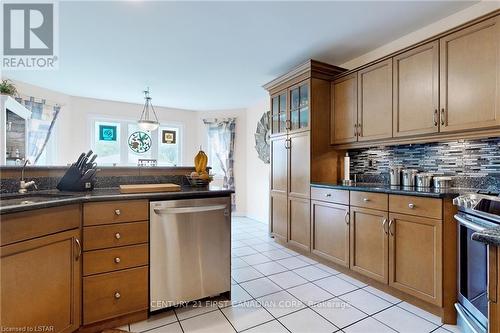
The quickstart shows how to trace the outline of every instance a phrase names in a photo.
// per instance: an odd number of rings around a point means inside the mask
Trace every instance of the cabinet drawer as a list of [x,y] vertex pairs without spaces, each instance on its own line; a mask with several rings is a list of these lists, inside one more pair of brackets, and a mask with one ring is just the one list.
[[368,208],[387,211],[388,209],[388,194],[366,192],[350,191],[350,204],[353,206]]
[[400,213],[418,216],[438,219],[442,219],[442,199],[437,199],[411,196],[397,195],[389,195],[389,209],[391,212]]
[[83,278],[83,321],[85,325],[118,316],[146,309],[148,308],[148,267],[140,267],[117,272],[96,275]]
[[83,227],[83,247],[84,251],[114,247],[119,246],[138,244],[148,242],[148,224],[147,220],[142,222],[124,223],[111,225],[87,227]]
[[94,202],[84,204],[83,213],[83,226],[109,224],[116,223],[148,220],[149,210],[147,200],[124,200],[122,201]]
[[108,272],[141,266],[148,265],[148,244],[140,244],[142,245],[137,245],[90,251],[83,254],[83,274],[86,275]]
[[329,202],[342,204],[349,205],[349,191],[343,190],[323,188],[315,187],[311,187],[311,199],[314,200]]

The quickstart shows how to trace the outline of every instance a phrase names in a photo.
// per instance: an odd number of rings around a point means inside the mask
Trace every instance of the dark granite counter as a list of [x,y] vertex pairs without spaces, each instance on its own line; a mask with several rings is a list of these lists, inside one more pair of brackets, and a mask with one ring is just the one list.
[[490,245],[496,246],[500,246],[500,226],[496,227],[490,228],[480,232],[476,232],[472,234],[472,239]]
[[132,194],[121,194],[118,188],[102,188],[87,192],[62,192],[58,190],[35,191],[21,197],[19,194],[2,194],[0,197],[0,214],[11,213],[72,204],[86,202],[120,200],[138,199],[161,200],[169,200],[182,199],[203,198],[228,196],[235,192],[232,190],[222,189],[214,187],[206,188],[202,188],[182,187],[181,191],[175,192],[142,193]]
[[418,196],[436,198],[453,198],[464,193],[476,192],[478,189],[462,188],[449,188],[445,189],[423,188],[408,188],[401,186],[391,186],[386,184],[372,183],[359,183],[347,186],[341,184],[323,183],[311,183],[311,186],[335,189],[355,191],[375,192],[380,193],[394,194]]

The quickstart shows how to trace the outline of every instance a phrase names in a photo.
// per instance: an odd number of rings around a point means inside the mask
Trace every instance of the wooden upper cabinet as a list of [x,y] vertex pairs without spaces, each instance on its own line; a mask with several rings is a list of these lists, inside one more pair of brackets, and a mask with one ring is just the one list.
[[294,131],[301,130],[309,128],[309,94],[310,96],[308,79],[306,82],[302,82],[294,86],[289,89],[289,117],[288,126],[287,126],[290,131]]
[[289,156],[289,190],[288,195],[300,198],[310,198],[310,134],[307,130],[306,132],[297,133],[290,135],[288,140]]
[[357,141],[357,131],[356,133],[357,121],[358,104],[357,95],[357,72],[332,82],[331,87],[331,111],[330,134],[330,143],[333,144],[348,143]]
[[389,285],[416,297],[433,304],[441,306],[442,302],[442,220],[425,218],[400,214],[390,214],[389,247]]
[[392,138],[392,59],[388,59],[358,71],[358,141],[363,141]]
[[393,58],[393,136],[396,137],[434,133],[439,130],[438,98],[439,88],[439,45],[438,41],[434,41],[411,50],[402,54],[398,55]]
[[460,131],[500,126],[500,15],[492,18],[451,34],[440,39],[440,78],[441,132]]
[[26,327],[35,331],[41,327],[52,327],[51,333],[68,333],[73,332],[79,328],[81,315],[81,271],[80,256],[81,250],[79,246],[80,232],[78,228],[1,247],[0,252],[1,291],[0,304],[0,327]]
[[287,98],[287,92],[286,90],[272,96],[271,97],[271,134],[282,134],[286,133],[287,129],[287,103],[286,105]]

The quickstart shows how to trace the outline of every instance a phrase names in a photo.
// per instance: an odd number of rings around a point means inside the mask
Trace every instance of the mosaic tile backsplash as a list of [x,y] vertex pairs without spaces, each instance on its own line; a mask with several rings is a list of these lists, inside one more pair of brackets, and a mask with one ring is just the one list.
[[396,165],[441,175],[454,176],[454,186],[481,188],[493,188],[500,189],[500,137],[478,140],[462,140],[450,142],[393,146],[361,149],[348,151],[351,158],[350,172],[357,175],[358,182],[378,182],[389,183],[388,170],[389,166]]

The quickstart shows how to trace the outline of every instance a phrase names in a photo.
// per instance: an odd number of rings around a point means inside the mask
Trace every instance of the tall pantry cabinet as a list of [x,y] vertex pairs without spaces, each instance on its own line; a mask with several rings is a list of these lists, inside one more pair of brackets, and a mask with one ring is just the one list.
[[275,238],[296,247],[309,251],[311,242],[310,219],[310,182],[337,182],[338,153],[329,146],[330,88],[330,81],[344,69],[312,60],[310,60],[287,73],[263,86],[269,92],[271,100],[271,135],[270,139],[271,159],[270,200],[270,231]]

